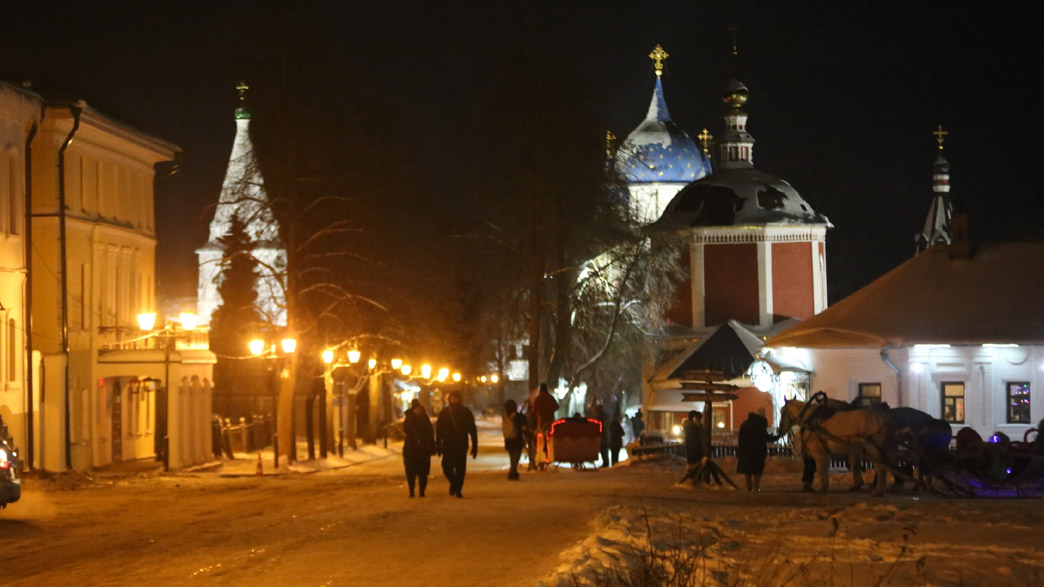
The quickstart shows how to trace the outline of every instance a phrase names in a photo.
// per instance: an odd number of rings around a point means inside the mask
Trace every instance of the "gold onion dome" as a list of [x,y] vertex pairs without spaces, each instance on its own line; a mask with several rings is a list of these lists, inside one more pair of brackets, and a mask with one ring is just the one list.
[[725,85],[722,95],[722,101],[732,108],[739,108],[743,106],[749,97],[749,93],[748,89],[743,83],[732,77]]

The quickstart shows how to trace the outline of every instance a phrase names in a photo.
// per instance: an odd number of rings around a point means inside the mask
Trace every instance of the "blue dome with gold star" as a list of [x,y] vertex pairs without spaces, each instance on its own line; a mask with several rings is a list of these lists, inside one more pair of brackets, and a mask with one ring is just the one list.
[[690,183],[711,173],[711,164],[694,140],[671,119],[665,102],[661,80],[658,75],[655,88],[646,118],[638,127],[629,134],[618,150],[614,162],[617,172],[623,175],[630,184],[660,183]]

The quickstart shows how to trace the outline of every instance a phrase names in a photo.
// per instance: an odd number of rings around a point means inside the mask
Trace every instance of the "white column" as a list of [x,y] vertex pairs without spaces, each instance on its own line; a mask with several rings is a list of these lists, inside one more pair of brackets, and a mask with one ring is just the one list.
[[758,285],[759,291],[759,326],[764,327],[772,326],[774,307],[773,303],[772,270],[772,244],[768,239],[756,242],[759,281]]

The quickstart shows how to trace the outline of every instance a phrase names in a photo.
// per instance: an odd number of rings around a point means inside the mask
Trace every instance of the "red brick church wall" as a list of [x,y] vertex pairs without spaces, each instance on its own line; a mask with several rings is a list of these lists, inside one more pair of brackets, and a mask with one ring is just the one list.
[[705,316],[707,325],[718,325],[726,323],[730,319],[735,319],[745,323],[754,324],[759,323],[758,264],[757,248],[755,243],[706,245],[704,249],[705,284]]
[[788,318],[806,319],[814,315],[814,297],[812,248],[808,242],[797,242],[793,243],[772,243],[773,321],[778,322]]

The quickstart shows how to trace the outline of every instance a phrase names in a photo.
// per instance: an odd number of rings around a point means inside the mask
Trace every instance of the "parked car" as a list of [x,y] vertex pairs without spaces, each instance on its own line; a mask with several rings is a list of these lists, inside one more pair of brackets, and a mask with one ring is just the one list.
[[9,503],[17,502],[20,498],[21,492],[21,481],[18,477],[17,471],[18,463],[18,451],[12,446],[7,434],[7,429],[0,418],[0,509],[4,508]]

